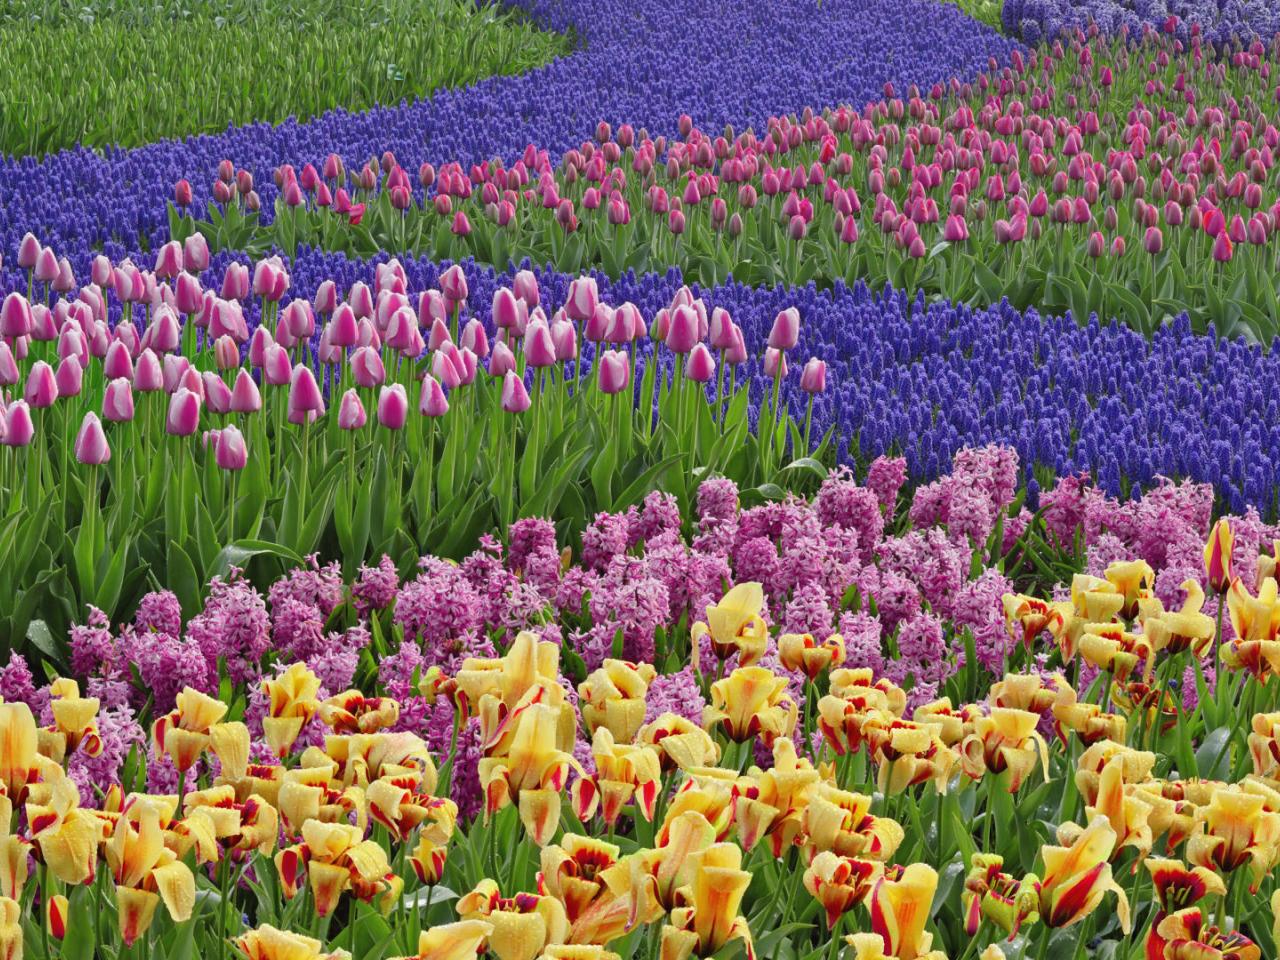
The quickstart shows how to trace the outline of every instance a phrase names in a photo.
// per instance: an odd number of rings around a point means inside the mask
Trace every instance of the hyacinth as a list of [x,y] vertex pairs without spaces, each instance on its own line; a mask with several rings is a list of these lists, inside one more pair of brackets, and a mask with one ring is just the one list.
[[395,604],[395,622],[403,626],[406,637],[413,638],[429,647],[473,633],[481,622],[481,599],[459,568],[435,558],[423,561],[421,574],[401,588]]
[[210,584],[210,595],[203,611],[191,620],[187,629],[187,636],[195,641],[210,669],[216,672],[220,658],[224,660],[228,674],[236,682],[244,682],[257,675],[261,658],[271,646],[271,622],[264,599],[258,591],[242,577],[236,568],[232,568],[226,579],[217,576]]
[[395,599],[399,585],[399,576],[391,559],[384,554],[375,566],[361,565],[358,578],[351,588],[353,601],[359,614],[366,617],[372,612],[387,609]]
[[177,596],[169,589],[145,593],[139,604],[134,623],[138,630],[149,630],[174,636],[180,636],[182,632],[182,622],[181,607]]

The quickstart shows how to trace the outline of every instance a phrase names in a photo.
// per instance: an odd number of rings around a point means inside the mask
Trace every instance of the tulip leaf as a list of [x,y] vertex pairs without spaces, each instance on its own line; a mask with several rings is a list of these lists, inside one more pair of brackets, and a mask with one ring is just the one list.
[[55,638],[47,623],[41,619],[35,619],[28,624],[25,635],[27,640],[48,657],[58,663],[64,663],[66,652]]
[[1223,780],[1227,779],[1230,758],[1228,744],[1232,731],[1231,727],[1224,725],[1212,730],[1205,738],[1195,753],[1196,768],[1194,772],[1182,771],[1184,776],[1193,775],[1206,780]]
[[217,576],[225,577],[232,566],[244,569],[250,560],[259,555],[269,555],[278,557],[290,566],[300,567],[304,565],[302,557],[294,551],[283,545],[261,540],[241,539],[225,547],[215,556],[209,570],[210,577]]

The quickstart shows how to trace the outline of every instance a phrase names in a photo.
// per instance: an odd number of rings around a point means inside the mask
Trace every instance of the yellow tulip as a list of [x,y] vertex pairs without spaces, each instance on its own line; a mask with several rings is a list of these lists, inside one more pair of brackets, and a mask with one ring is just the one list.
[[742,849],[735,844],[717,843],[691,855],[692,882],[682,890],[683,905],[673,909],[662,931],[662,952],[665,957],[710,957],[731,940],[741,939],[749,956],[753,955],[752,941],[746,918],[739,914],[741,903],[753,875],[741,869]]
[[1227,873],[1248,864],[1251,871],[1250,891],[1254,894],[1275,863],[1280,842],[1280,813],[1265,809],[1268,799],[1262,794],[1248,791],[1241,786],[1223,785],[1215,788],[1208,804],[1196,810],[1196,820],[1204,828],[1189,839],[1187,847],[1187,859],[1194,864]]
[[1099,705],[1088,701],[1082,702],[1078,700],[1076,691],[1068,686],[1061,689],[1051,708],[1058,738],[1066,745],[1068,731],[1076,734],[1084,745],[1089,746],[1104,740],[1124,742],[1128,721],[1122,714],[1104,713]]
[[23,931],[21,923],[23,913],[21,905],[14,899],[0,896],[0,960],[21,960],[23,953]]
[[366,697],[360,690],[352,689],[331,697],[320,703],[317,712],[320,719],[336,733],[359,733],[370,734],[394,725],[398,721],[400,709],[398,702],[388,697]]
[[644,721],[646,692],[655,675],[654,666],[646,663],[637,664],[607,658],[601,667],[590,674],[578,688],[580,708],[587,731],[591,735],[599,727],[606,727],[620,743],[632,743]]
[[960,763],[960,755],[940,740],[937,726],[899,719],[891,714],[875,711],[863,721],[862,730],[877,766],[877,785],[885,793],[896,794],[916,784],[932,781],[939,792],[946,792],[952,774]]
[[[845,943],[854,950],[851,960],[895,960],[892,956],[885,952],[887,948],[885,941],[879,933],[857,933],[844,936]],[[937,950],[920,955],[919,960],[948,960],[942,950]],[[980,960],[989,960],[985,952]],[[1001,953],[1000,960],[1004,957]]]
[[1140,559],[1128,561],[1117,561],[1110,564],[1104,572],[1104,578],[1125,598],[1118,614],[1126,620],[1132,620],[1137,613],[1140,600],[1150,596],[1156,573],[1146,561]]
[[905,709],[907,696],[900,686],[886,678],[876,678],[871,668],[841,668],[832,671],[830,678],[830,692],[833,696],[844,699],[859,697],[868,699],[869,703],[867,709],[881,709],[901,718]]
[[798,718],[797,706],[787,691],[788,681],[764,667],[741,667],[711,685],[711,702],[703,711],[703,727],[709,731],[720,727],[731,740],[743,742],[759,737],[769,747],[777,736],[791,736]]
[[320,820],[324,822],[346,822],[352,813],[356,814],[356,825],[363,830],[366,822],[366,802],[363,790],[355,786],[345,787],[332,777],[338,766],[331,760],[327,766],[301,767],[285,771],[278,792],[278,808],[284,822],[286,833],[294,837],[299,836],[304,825],[309,820]]
[[540,846],[546,844],[554,833],[560,817],[561,793],[571,768],[582,774],[580,766],[572,756],[557,747],[557,731],[561,711],[542,702],[529,702],[518,713],[509,747],[504,755],[491,755],[480,759],[478,767],[481,786],[486,796],[486,816],[517,800],[521,819],[529,833]]
[[570,929],[564,906],[554,897],[523,893],[507,898],[502,897],[495,881],[485,879],[457,902],[457,911],[464,920],[482,920],[493,927],[488,936],[488,949],[500,960],[533,960],[540,955],[547,945],[565,943]]
[[1006,593],[1001,599],[1005,621],[1010,637],[1030,648],[1035,640],[1048,626],[1052,612],[1050,604],[1040,599],[1022,594]]
[[457,922],[433,927],[420,933],[417,953],[410,957],[394,958],[394,960],[475,960],[477,954],[483,952],[486,939],[493,933],[493,924],[479,920],[464,920]]
[[[569,944],[604,945],[625,935],[640,918],[632,913],[639,901],[625,885],[615,892],[605,881],[606,874],[620,865],[618,846],[568,833],[560,846],[543,847],[539,883],[540,892],[554,897],[563,904],[571,927],[567,940]],[[627,877],[633,876],[627,866]]]
[[[174,710],[156,720],[151,728],[156,753],[166,753],[179,771],[184,773],[192,767],[203,752],[211,746],[212,728],[219,723],[228,710],[228,705],[187,686],[177,695]],[[233,737],[228,733],[219,735],[225,749],[240,745],[239,736]],[[247,742],[244,742],[244,755],[247,762]],[[240,756],[237,748],[234,759]]]
[[929,916],[939,877],[932,867],[922,863],[913,863],[903,868],[895,868],[880,877],[873,888],[868,901],[872,930],[884,940],[886,954],[900,960],[916,960],[930,952],[931,936],[923,929]]
[[[1124,780],[1125,763],[1123,756],[1115,755],[1107,761],[1100,774],[1094,802],[1086,806],[1086,814],[1091,819],[1096,816],[1105,817],[1116,835],[1113,856],[1127,845],[1137,849],[1139,862],[1152,850],[1153,832],[1150,820],[1154,806],[1146,800],[1143,794],[1128,788]],[[1073,837],[1081,830],[1076,824],[1063,824],[1076,829],[1058,833],[1060,842]],[[1134,863],[1134,871],[1138,870],[1138,862]]]
[[131,945],[149,928],[158,905],[162,902],[175,922],[184,922],[190,918],[195,902],[195,879],[192,871],[164,846],[159,809],[146,797],[137,801],[137,822],[123,816],[116,822],[114,832],[106,847],[106,858],[115,882],[121,936],[126,945]]
[[1016,792],[1026,777],[1035,769],[1038,757],[1046,782],[1049,776],[1047,745],[1036,731],[1039,715],[1027,711],[996,707],[992,709],[989,716],[979,716],[974,721],[974,732],[965,738],[960,751],[964,770],[972,779],[980,779],[988,772],[998,774],[1009,771],[1007,790]]
[[601,872],[601,878],[614,896],[629,898],[631,905],[629,930],[639,923],[648,923],[676,905],[676,892],[692,881],[696,855],[711,846],[716,841],[716,830],[701,812],[684,811],[665,824],[665,835],[659,837],[654,848],[640,850]]
[[1003,929],[1011,940],[1017,935],[1024,923],[1035,923],[1039,918],[1038,880],[1031,874],[1021,880],[1003,871],[1003,857],[993,854],[976,853],[973,857],[961,897],[965,919],[965,930],[968,937],[976,936],[982,920],[986,919]]
[[[244,852],[256,851],[268,856],[273,852],[278,838],[279,818],[277,809],[260,795],[251,794],[242,802],[237,801],[234,788],[229,783],[186,795],[185,808],[188,814],[187,821],[199,814],[207,818],[214,828],[213,835],[231,849]],[[173,828],[181,833],[182,822]],[[177,851],[181,857],[184,851]]]
[[789,670],[802,672],[812,681],[830,668],[843,664],[846,654],[843,638],[840,634],[832,634],[820,642],[810,634],[783,634],[778,641],[778,653],[781,664]]
[[843,915],[856,904],[862,903],[884,871],[883,864],[876,861],[839,856],[829,851],[822,851],[815,856],[805,871],[803,881],[806,889],[825,909],[829,929],[833,930]]
[[766,772],[753,768],[750,775],[756,783],[738,796],[734,804],[734,814],[740,840],[745,850],[750,851],[762,836],[767,838],[774,857],[779,859],[791,844],[798,841],[802,828],[802,814],[812,788],[821,777],[808,760],[798,757],[794,743],[788,738],[779,738],[773,745],[773,766]]
[[68,897],[61,894],[54,894],[46,899],[45,918],[46,930],[53,939],[60,941],[66,939],[69,905]]
[[748,667],[762,657],[767,647],[767,628],[762,616],[764,595],[761,583],[749,582],[732,587],[717,604],[706,607],[707,620],[694,623],[692,631],[695,652],[703,636],[709,637],[713,651],[720,661],[738,653],[738,667]]
[[233,941],[236,948],[249,960],[350,960],[350,954],[341,950],[324,953],[320,941],[303,935],[278,929],[268,924],[263,924],[256,929],[247,931]]
[[55,767],[57,774],[50,782],[38,785],[46,789],[30,792],[26,810],[28,828],[35,846],[53,874],[64,883],[75,885],[91,880],[94,875],[98,846],[104,835],[105,824],[102,820],[79,807],[79,793],[74,783]]
[[1203,553],[1204,565],[1210,589],[1220,594],[1226,593],[1232,583],[1232,554],[1234,543],[1234,534],[1229,522],[1225,517],[1218,520],[1211,532]]
[[1066,927],[1078,922],[1095,910],[1108,891],[1114,891],[1118,900],[1117,911],[1123,931],[1127,934],[1129,930],[1129,905],[1123,890],[1114,882],[1109,861],[1115,848],[1117,836],[1105,817],[1095,817],[1069,847],[1047,845],[1041,848],[1046,870],[1040,885],[1039,911],[1044,924],[1055,928]]
[[829,850],[841,856],[863,858],[886,862],[893,856],[905,835],[901,825],[889,818],[872,816],[869,812],[872,799],[863,795],[842,790],[828,783],[820,782],[813,789],[801,819],[810,845],[816,851]]
[[1252,940],[1237,931],[1225,931],[1206,922],[1199,907],[1191,907],[1175,912],[1159,921],[1156,933],[1165,943],[1163,956],[1168,960],[1261,960],[1261,950]]
[[385,851],[375,841],[362,839],[362,830],[350,825],[309,820],[302,825],[303,843],[280,850],[275,856],[275,863],[286,899],[291,899],[296,893],[305,869],[318,915],[329,915],[337,905],[343,893],[349,890],[358,898],[367,902],[377,900],[383,912],[388,912],[398,900],[404,882],[391,870]]
[[1128,632],[1120,624],[1108,623],[1089,623],[1079,641],[1079,653],[1088,661],[1102,670],[1112,674],[1117,681],[1124,682],[1140,667],[1142,680],[1150,680],[1153,667],[1155,652],[1147,635]]
[[653,746],[658,752],[663,770],[688,769],[716,764],[720,756],[719,746],[701,727],[686,718],[667,711],[640,728],[635,739],[638,744]]
[[385,827],[399,841],[403,841],[420,825],[425,823],[434,844],[443,845],[452,836],[457,817],[457,804],[452,800],[434,797],[422,790],[421,775],[416,772],[384,777],[369,785],[366,795],[371,818]]
[[1252,731],[1248,737],[1248,741],[1255,775],[1275,780],[1280,772],[1280,712],[1254,714],[1251,723]]
[[1172,655],[1190,649],[1195,657],[1202,658],[1208,650],[1215,636],[1216,625],[1214,619],[1202,612],[1205,594],[1198,580],[1190,577],[1180,585],[1188,596],[1180,611],[1165,611],[1159,599],[1152,597],[1139,602],[1139,616],[1145,633],[1156,651],[1167,651]]
[[621,960],[620,956],[616,953],[606,949],[602,946],[591,944],[560,944],[547,946],[542,955],[543,960]]
[[[948,747],[955,747],[974,731],[974,724],[978,717],[983,716],[981,708],[975,705],[966,705],[958,710],[953,707],[949,697],[944,697],[921,705],[914,710],[912,719],[915,724],[932,728],[938,740]],[[993,704],[995,696],[993,692],[992,696]]]
[[78,684],[73,679],[59,678],[50,684],[50,709],[53,715],[53,724],[40,731],[41,753],[62,764],[67,755],[78,750],[90,758],[101,754],[103,747],[96,720],[99,707],[99,699],[80,697]]
[[14,802],[22,802],[27,784],[35,779],[38,736],[36,722],[29,707],[24,703],[0,703],[0,780],[3,784],[5,794]]
[[286,756],[306,723],[316,713],[320,705],[317,695],[321,685],[320,680],[302,661],[293,664],[278,677],[262,680],[262,691],[268,696],[268,714],[262,721],[264,737],[272,751],[279,757]]

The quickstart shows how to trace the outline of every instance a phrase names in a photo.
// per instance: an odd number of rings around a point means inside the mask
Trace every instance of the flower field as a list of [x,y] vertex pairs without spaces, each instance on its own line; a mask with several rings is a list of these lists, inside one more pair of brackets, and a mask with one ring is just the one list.
[[[517,0],[507,7],[387,0],[372,10],[224,0],[150,6],[99,0],[82,8],[11,4],[0,23],[15,68],[0,89],[0,620],[0,957],[45,959],[716,960],[1266,960],[1280,955],[1280,370],[1280,175],[1280,21],[1269,3],[862,0],[648,3]],[[129,56],[144,62],[116,86],[113,64]]]

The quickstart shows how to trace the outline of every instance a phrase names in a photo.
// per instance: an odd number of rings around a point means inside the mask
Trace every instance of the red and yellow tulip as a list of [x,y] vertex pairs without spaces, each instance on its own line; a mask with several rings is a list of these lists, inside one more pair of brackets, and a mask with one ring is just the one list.
[[307,722],[319,709],[320,703],[317,697],[321,684],[319,679],[302,661],[293,664],[279,676],[262,681],[262,691],[268,696],[268,711],[262,722],[264,736],[273,753],[278,757],[286,757]]
[[709,731],[721,730],[731,741],[744,742],[758,737],[767,745],[771,745],[776,737],[792,735],[799,715],[796,704],[787,691],[788,680],[763,667],[741,667],[711,685],[711,702],[703,711],[703,727]]
[[120,816],[104,852],[115,883],[121,936],[126,945],[132,945],[150,926],[157,908],[162,901],[175,923],[190,919],[195,903],[195,879],[191,870],[164,845],[160,808],[148,798],[139,798],[134,805],[136,816]]
[[488,949],[500,960],[535,960],[548,945],[564,943],[571,931],[563,903],[553,897],[527,893],[519,893],[509,898],[502,897],[496,882],[485,878],[473,890],[458,901],[457,911],[464,920],[480,920],[492,926],[488,936]]
[[626,744],[633,742],[644,721],[645,711],[645,694],[655,675],[654,666],[646,663],[637,664],[619,660],[606,659],[601,667],[590,674],[578,688],[580,708],[587,731],[591,735],[599,727],[606,727],[617,741]]
[[737,667],[747,667],[759,660],[764,654],[767,646],[767,627],[762,616],[765,599],[761,583],[749,582],[733,586],[717,604],[706,607],[706,621],[694,622],[691,633],[695,651],[703,637],[708,637],[713,651],[721,661],[737,653]]

